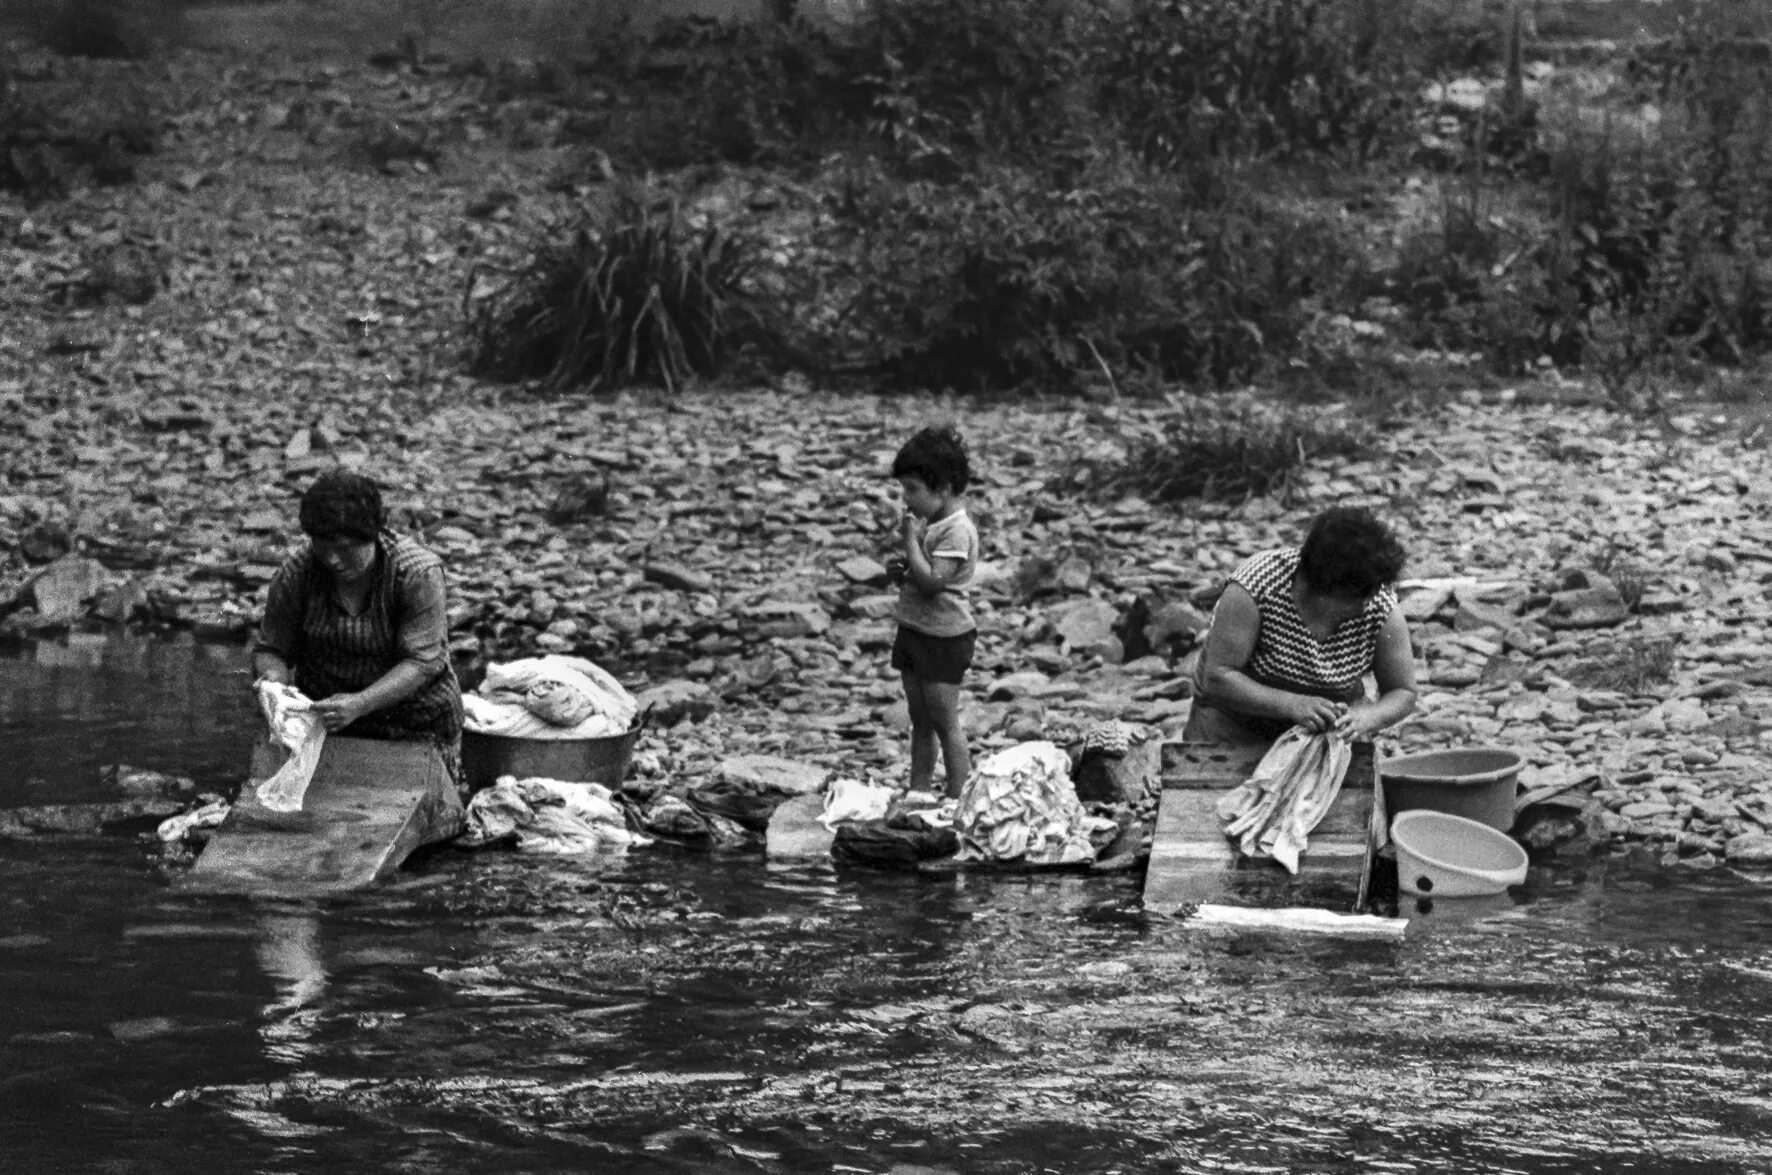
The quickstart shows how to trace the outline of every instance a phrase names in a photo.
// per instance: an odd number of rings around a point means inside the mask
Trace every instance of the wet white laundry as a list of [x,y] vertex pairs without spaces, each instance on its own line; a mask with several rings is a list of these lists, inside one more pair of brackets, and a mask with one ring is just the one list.
[[1202,903],[1188,919],[1190,925],[1218,926],[1249,929],[1278,930],[1336,935],[1348,937],[1396,939],[1404,936],[1408,920],[1370,915],[1350,914],[1309,907],[1265,908],[1248,908]]
[[463,844],[477,846],[515,834],[518,851],[558,854],[603,852],[652,843],[649,838],[630,832],[621,809],[614,803],[610,789],[597,783],[561,781],[537,777],[518,779],[507,774],[473,796],[466,810],[468,828]]
[[1114,821],[1088,816],[1082,808],[1069,775],[1070,760],[1062,749],[1048,741],[1032,741],[1007,748],[976,764],[959,797],[953,825],[962,839],[961,857],[976,860],[1022,860],[1036,864],[1066,864],[1092,860],[1096,854],[1089,833],[1114,826]]
[[632,727],[638,706],[631,694],[608,672],[587,659],[552,654],[489,666],[487,675],[477,691],[463,696],[466,729],[480,734],[533,739],[589,739],[623,735]]
[[853,779],[835,778],[830,781],[825,792],[823,809],[818,819],[826,828],[834,830],[838,824],[850,821],[861,821],[882,819],[886,816],[894,793],[890,787],[867,784]]
[[262,680],[258,685],[258,699],[269,728],[271,740],[288,751],[289,757],[277,771],[257,787],[257,798],[263,806],[277,812],[299,812],[325,742],[326,731],[319,717],[312,712],[312,701],[298,689],[282,683]]
[[1351,744],[1333,733],[1314,734],[1296,725],[1280,736],[1262,759],[1249,779],[1219,799],[1216,810],[1225,823],[1225,832],[1248,857],[1269,857],[1295,875],[1310,833],[1326,815],[1339,792],[1352,752]]

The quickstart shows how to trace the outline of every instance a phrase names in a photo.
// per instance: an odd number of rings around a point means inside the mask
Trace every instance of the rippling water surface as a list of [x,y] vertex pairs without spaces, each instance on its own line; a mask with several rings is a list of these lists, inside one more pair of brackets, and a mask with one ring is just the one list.
[[[1721,1175],[1772,1170],[1772,906],[1761,883],[1722,872],[1675,874],[1623,857],[1535,872],[1511,897],[1439,904],[1394,944],[1205,932],[1140,913],[1136,878],[924,877],[767,864],[759,855],[694,855],[660,847],[601,862],[438,851],[375,892],[324,902],[281,903],[192,896],[140,841],[121,836],[0,842],[0,1170],[113,1173],[213,1171],[692,1172],[1685,1172]],[[96,642],[17,649],[0,667],[0,806],[100,799],[98,767],[114,761],[191,774],[208,786],[238,778],[249,735],[240,650],[196,643]]]

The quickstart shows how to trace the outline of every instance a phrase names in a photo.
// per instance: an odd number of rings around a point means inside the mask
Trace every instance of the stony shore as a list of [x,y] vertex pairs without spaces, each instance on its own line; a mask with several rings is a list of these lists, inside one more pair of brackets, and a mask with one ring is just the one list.
[[[456,648],[465,661],[539,650],[586,650],[711,712],[650,736],[640,764],[650,774],[695,775],[730,753],[773,752],[879,778],[903,777],[902,702],[887,663],[888,599],[876,562],[888,548],[890,452],[919,423],[951,414],[974,446],[982,481],[971,496],[989,560],[977,591],[982,635],[966,719],[979,748],[1070,734],[1103,716],[1174,734],[1186,716],[1185,660],[1224,572],[1249,552],[1296,540],[1312,511],[1334,502],[1372,503],[1399,521],[1414,552],[1406,598],[1426,687],[1419,712],[1393,739],[1400,750],[1467,744],[1513,746],[1531,759],[1523,786],[1595,802],[1570,814],[1606,839],[1647,842],[1691,865],[1772,863],[1772,662],[1765,654],[1772,562],[1768,455],[1732,416],[1701,407],[1646,421],[1582,402],[1554,380],[1429,399],[1382,419],[1376,456],[1314,467],[1288,502],[1165,505],[1084,495],[1067,477],[1080,458],[1106,459],[1174,413],[1172,404],[957,401],[830,392],[803,384],[605,399],[539,397],[461,375],[460,296],[480,268],[515,255],[531,228],[559,211],[548,150],[492,152],[470,133],[487,112],[452,108],[460,143],[439,167],[376,170],[348,160],[351,120],[438,108],[447,95],[427,79],[310,69],[233,72],[206,86],[208,62],[187,57],[150,68],[187,97],[138,183],[32,208],[0,197],[0,425],[8,478],[0,495],[0,598],[9,628],[32,632],[101,621],[190,625],[219,634],[243,633],[294,530],[294,494],[333,461],[358,464],[391,485],[402,524],[417,528],[452,567]],[[97,266],[144,265],[154,286],[145,301],[85,296]]]

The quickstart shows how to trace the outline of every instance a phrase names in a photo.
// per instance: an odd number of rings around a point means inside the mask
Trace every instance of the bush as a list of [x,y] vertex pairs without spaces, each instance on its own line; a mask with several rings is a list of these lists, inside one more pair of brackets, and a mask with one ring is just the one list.
[[1396,142],[1409,130],[1408,107],[1417,81],[1398,43],[1386,36],[1381,5],[1369,0],[1137,0],[1104,54],[1104,105],[1144,157],[1167,166],[1243,154],[1345,153],[1364,159]]
[[42,46],[60,55],[97,58],[142,58],[179,37],[187,0],[15,0],[12,17]]
[[1097,161],[1074,187],[1054,188],[1048,175],[1018,167],[988,167],[953,184],[885,184],[856,209],[861,225],[859,311],[870,335],[885,342],[885,368],[905,383],[969,390],[1009,388],[1024,384],[1066,387],[1101,373],[1225,384],[1248,376],[1284,353],[1308,318],[1305,302],[1359,265],[1335,226],[1249,200],[1236,209],[1194,207],[1180,180],[1110,159]]
[[118,85],[35,84],[27,88],[0,71],[0,189],[18,192],[31,200],[54,199],[83,184],[116,185],[133,180],[138,160],[158,148],[158,129],[145,97]]
[[653,383],[674,391],[695,376],[717,373],[739,344],[761,335],[763,319],[746,285],[754,251],[746,240],[713,227],[695,228],[675,200],[629,184],[619,189],[608,210],[575,228],[563,243],[544,247],[499,293],[469,312],[476,372],[507,380],[540,379],[553,386],[609,390],[636,383]]
[[1091,462],[1072,472],[1075,480],[1099,492],[1136,495],[1153,501],[1170,502],[1193,498],[1243,500],[1258,496],[1288,497],[1299,473],[1317,459],[1361,456],[1370,453],[1373,444],[1369,428],[1339,411],[1295,405],[1204,397],[1190,401],[1156,433],[1133,437],[1127,442],[1123,459],[1107,466]]

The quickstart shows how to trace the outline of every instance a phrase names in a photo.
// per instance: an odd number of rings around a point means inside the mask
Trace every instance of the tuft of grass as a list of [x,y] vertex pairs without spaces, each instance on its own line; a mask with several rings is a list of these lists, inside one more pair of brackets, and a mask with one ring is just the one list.
[[1627,608],[1634,613],[1638,611],[1650,584],[1649,570],[1645,565],[1629,556],[1624,546],[1614,541],[1596,555],[1591,561],[1594,570],[1607,578],[1614,584]]
[[7,73],[5,60],[0,59],[0,190],[14,191],[33,201],[56,198],[87,184],[120,185],[134,179],[138,159],[157,150],[159,134],[150,101],[128,84],[79,85],[69,82],[20,84]]
[[187,0],[13,0],[8,17],[44,48],[61,56],[109,59],[139,59],[177,40],[182,35]]
[[1299,474],[1319,459],[1366,456],[1373,449],[1370,426],[1341,412],[1299,404],[1270,404],[1247,400],[1228,404],[1209,398],[1195,400],[1153,435],[1140,436],[1127,445],[1124,458],[1107,467],[1094,466],[1081,479],[1101,491],[1135,495],[1154,501],[1171,502],[1185,499],[1244,500],[1260,496],[1290,497]]
[[1672,638],[1636,636],[1624,640],[1611,652],[1583,662],[1572,668],[1570,678],[1575,684],[1592,688],[1613,690],[1632,695],[1646,695],[1670,681],[1676,664],[1675,643]]
[[565,241],[543,247],[501,291],[470,312],[475,371],[505,380],[539,379],[554,387],[602,391],[635,384],[653,384],[674,391],[695,377],[717,373],[742,341],[758,336],[760,317],[747,281],[755,264],[752,242],[713,225],[693,226],[673,196],[656,197],[638,185],[623,184],[606,211],[573,229]]

